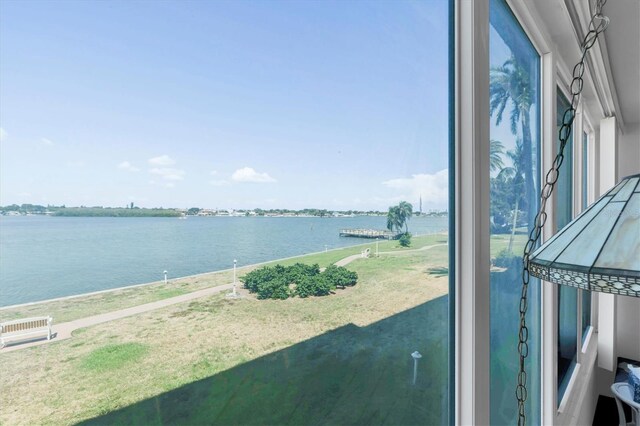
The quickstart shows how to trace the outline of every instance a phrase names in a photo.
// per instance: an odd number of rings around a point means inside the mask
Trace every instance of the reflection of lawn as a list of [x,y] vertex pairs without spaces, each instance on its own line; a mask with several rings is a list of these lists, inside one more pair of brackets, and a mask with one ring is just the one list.
[[[490,302],[491,346],[491,422],[497,424],[511,424],[517,417],[517,407],[514,396],[517,372],[519,367],[519,355],[517,351],[517,341],[519,321],[519,303],[521,292],[521,276],[522,264],[519,250],[512,258],[503,260],[503,268],[491,272]],[[529,354],[527,363],[529,395],[537,395],[540,391],[540,374],[536,367],[540,361],[540,336],[539,332],[540,316],[540,283],[533,279],[529,288],[529,308],[527,314],[527,324],[529,324]],[[539,398],[530,398],[527,407],[527,418],[531,419],[531,424],[540,424],[539,413]],[[522,240],[516,240],[514,247],[521,251]]]
[[[511,237],[510,234],[495,234],[491,236],[490,243],[490,249],[491,257],[494,258],[502,251],[507,249],[509,241]],[[515,234],[512,247],[512,254],[519,257],[522,256],[523,250],[526,243],[528,239],[528,236],[524,234]]]
[[[96,419],[100,422],[177,423],[440,423],[445,407],[447,312],[446,308],[447,278],[426,273],[431,268],[446,268],[446,245],[429,250],[357,260],[347,267],[359,273],[358,285],[324,298],[257,301],[253,296],[231,301],[219,295],[80,330],[72,339],[4,354],[0,366],[4,393],[0,424],[69,423],[113,413]],[[368,247],[375,251],[375,242],[365,246],[314,255],[296,261],[325,264]],[[418,385],[410,385],[413,350],[422,352]],[[440,242],[445,236],[415,237],[414,248]],[[109,294],[109,306],[125,306],[131,302],[121,295]],[[118,362],[98,367],[97,363],[109,352],[118,352]],[[392,250],[396,242],[380,242],[380,251]],[[127,354],[135,354],[134,362],[128,362]],[[80,300],[81,312],[89,308]],[[149,286],[167,291],[165,286]]]

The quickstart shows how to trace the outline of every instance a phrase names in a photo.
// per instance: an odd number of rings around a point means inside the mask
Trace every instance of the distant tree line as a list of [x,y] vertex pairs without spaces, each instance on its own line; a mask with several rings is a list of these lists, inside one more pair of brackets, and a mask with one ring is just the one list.
[[6,206],[0,206],[0,211],[5,213],[12,212],[17,212],[21,214],[49,214],[53,216],[93,217],[176,217],[181,215],[180,211],[173,209],[153,208],[149,209],[136,207],[132,203],[123,208],[115,208],[98,206],[90,207],[83,206],[77,207],[72,207],[48,205],[47,206],[31,204],[24,204],[20,205],[14,204]]
[[291,266],[287,267],[281,265],[267,266],[252,271],[240,278],[249,292],[257,294],[258,299],[285,299],[296,296],[303,298],[311,296],[326,296],[338,288],[345,288],[356,284],[358,277],[356,272],[350,271],[343,267],[332,265],[321,272],[318,264],[308,265],[297,263]]
[[76,207],[60,209],[54,211],[53,216],[78,217],[178,217],[182,215],[182,213],[176,210],[172,209],[150,208],[152,209],[142,208],[130,208]]

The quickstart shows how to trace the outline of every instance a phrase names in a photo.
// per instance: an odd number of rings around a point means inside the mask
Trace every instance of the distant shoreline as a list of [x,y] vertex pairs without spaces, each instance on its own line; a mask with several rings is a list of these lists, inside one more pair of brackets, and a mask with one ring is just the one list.
[[[0,213],[0,217],[42,217],[89,218],[93,217],[98,218],[192,218],[227,218],[231,217],[238,218],[318,218],[326,219],[337,218],[383,217],[387,217],[387,213],[373,214],[361,214],[347,215],[341,214],[321,216],[317,215],[301,214],[270,214],[258,215],[236,214],[187,215],[181,213],[173,214],[119,214],[115,213],[111,214],[73,214],[35,213],[27,213],[9,214],[5,213]],[[418,217],[427,218],[445,218],[449,215],[443,212],[438,214],[425,214],[413,216],[414,218]],[[170,211],[169,209],[164,211]]]
[[[29,204],[0,206],[0,216],[45,216],[68,217],[176,217],[180,218],[193,217],[320,217],[373,217],[386,216],[388,212],[375,210],[335,210],[311,208],[299,209],[291,209],[281,208],[264,210],[260,208],[246,209],[212,209],[193,207],[188,209],[180,208],[140,208],[132,203],[129,207],[108,207],[98,206],[90,207],[82,206],[78,207],[54,206],[50,205],[46,206]],[[427,213],[414,212],[414,217],[448,217],[447,211],[432,210]]]

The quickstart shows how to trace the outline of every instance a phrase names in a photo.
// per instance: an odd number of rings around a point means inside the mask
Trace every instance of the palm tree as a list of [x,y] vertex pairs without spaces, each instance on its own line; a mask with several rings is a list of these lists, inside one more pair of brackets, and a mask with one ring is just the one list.
[[398,206],[393,206],[389,208],[387,216],[387,228],[392,232],[395,228],[397,232],[402,228],[403,224],[400,212],[399,211]]
[[397,233],[401,232],[403,227],[405,228],[405,232],[408,232],[408,221],[411,217],[413,213],[413,208],[411,204],[405,201],[401,201],[398,206],[394,206],[390,207],[388,212],[387,219],[387,229],[391,230],[395,229]]
[[491,139],[490,142],[490,171],[493,172],[504,168],[502,159],[502,155],[504,151],[504,145],[500,141]]
[[411,217],[413,213],[413,205],[405,201],[401,201],[398,206],[398,210],[402,219],[405,228],[405,232],[408,233],[408,222]]
[[[533,175],[534,171],[532,166],[528,166],[528,160],[532,152],[532,148],[530,120],[530,111],[534,96],[529,73],[513,55],[500,66],[491,69],[490,80],[490,114],[496,116],[496,125],[500,124],[503,118],[503,114],[508,104],[513,104],[509,117],[511,133],[517,136],[520,127],[522,142],[522,148],[515,153],[521,157],[513,165],[519,164],[524,175],[524,189],[529,190],[531,197],[535,196],[534,181]],[[530,211],[535,205],[534,201],[527,203]],[[534,212],[529,211],[529,220],[533,217]],[[520,198],[516,194],[516,199]]]
[[525,160],[524,162],[525,156],[523,153],[523,145],[521,139],[517,137],[515,149],[507,151],[507,155],[514,166],[506,169],[513,169],[509,171],[512,178],[512,185],[515,195],[511,234],[507,248],[508,252],[512,252],[513,241],[515,237],[519,208],[519,203],[521,198],[524,194],[524,178],[526,177]]

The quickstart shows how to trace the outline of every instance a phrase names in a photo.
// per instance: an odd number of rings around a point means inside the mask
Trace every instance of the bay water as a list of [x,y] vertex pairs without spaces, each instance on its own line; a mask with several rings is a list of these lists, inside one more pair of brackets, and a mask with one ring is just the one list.
[[[86,217],[0,216],[0,306],[19,304],[162,280],[165,269],[172,278],[232,268],[234,258],[240,266],[322,251],[370,242],[364,239],[339,237],[340,230],[346,228],[361,228],[382,229],[386,228],[386,217],[366,216],[326,218],[314,217],[189,217],[186,221],[175,218],[108,218]],[[408,223],[412,234],[428,234],[446,231],[448,218],[414,217]]]

